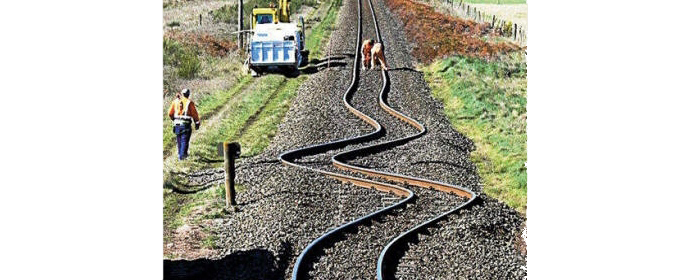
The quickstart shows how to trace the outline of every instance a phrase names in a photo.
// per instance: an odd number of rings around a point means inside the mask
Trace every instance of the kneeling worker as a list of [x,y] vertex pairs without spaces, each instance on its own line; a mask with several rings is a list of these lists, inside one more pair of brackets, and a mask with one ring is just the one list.
[[183,95],[177,94],[176,100],[173,100],[168,112],[169,117],[173,120],[174,125],[173,130],[176,136],[178,151],[178,160],[185,160],[188,156],[189,143],[192,131],[191,124],[193,119],[195,123],[195,129],[198,129],[200,125],[200,120],[193,101],[189,100],[190,93],[191,93],[189,89],[183,89],[181,93]]

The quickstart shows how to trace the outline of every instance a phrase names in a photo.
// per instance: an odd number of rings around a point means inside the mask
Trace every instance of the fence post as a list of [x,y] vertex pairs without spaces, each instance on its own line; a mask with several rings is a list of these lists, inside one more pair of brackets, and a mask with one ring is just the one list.
[[516,40],[517,38],[517,27],[518,27],[516,23],[514,23],[514,34],[513,39]]
[[234,181],[235,177],[235,159],[238,158],[241,152],[239,143],[235,142],[223,142],[222,144],[223,148],[225,179],[226,203],[226,207],[229,208],[232,206],[236,205]]
[[199,14],[199,24],[201,27],[202,23],[202,14]]
[[242,34],[243,22],[243,0],[238,0],[238,48],[241,49],[243,48],[243,38]]

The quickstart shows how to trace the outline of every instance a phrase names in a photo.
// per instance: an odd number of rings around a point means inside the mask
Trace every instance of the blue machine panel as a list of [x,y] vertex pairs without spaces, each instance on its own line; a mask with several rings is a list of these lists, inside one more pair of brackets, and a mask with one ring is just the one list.
[[266,65],[283,65],[296,63],[295,52],[295,46],[294,41],[260,41],[251,43],[251,59],[253,64]]

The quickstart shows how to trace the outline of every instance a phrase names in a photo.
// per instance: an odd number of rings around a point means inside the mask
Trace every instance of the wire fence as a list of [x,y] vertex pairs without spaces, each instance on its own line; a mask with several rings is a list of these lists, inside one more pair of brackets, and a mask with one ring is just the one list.
[[494,15],[480,11],[461,0],[460,1],[446,0],[440,0],[441,4],[453,11],[455,16],[483,23],[489,23],[493,30],[500,35],[511,39],[515,41],[520,45],[524,45],[526,42],[527,33],[526,28],[511,21],[499,18]]

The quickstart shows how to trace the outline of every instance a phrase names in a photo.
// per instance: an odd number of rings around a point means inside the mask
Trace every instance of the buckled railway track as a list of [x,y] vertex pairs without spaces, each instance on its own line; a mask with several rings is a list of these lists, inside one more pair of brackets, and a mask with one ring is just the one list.
[[[363,224],[387,215],[392,215],[394,210],[399,209],[415,200],[416,195],[411,189],[403,186],[410,185],[449,193],[458,197],[460,204],[430,219],[423,221],[391,239],[379,254],[376,267],[376,279],[393,279],[397,255],[409,241],[413,241],[416,235],[448,216],[471,204],[477,198],[476,194],[467,188],[432,180],[377,170],[347,163],[348,160],[373,154],[396,147],[423,136],[426,132],[426,127],[416,120],[392,108],[387,102],[390,89],[390,81],[387,71],[381,70],[380,74],[383,82],[378,95],[378,105],[390,115],[416,129],[414,134],[358,148],[342,151],[329,158],[332,165],[345,172],[336,172],[331,168],[319,168],[300,163],[298,159],[343,149],[351,145],[361,144],[382,138],[386,134],[385,129],[378,121],[355,108],[351,102],[360,82],[360,50],[362,39],[362,0],[358,0],[358,21],[357,37],[351,83],[342,98],[344,106],[352,113],[374,128],[372,132],[358,136],[304,147],[281,153],[278,159],[286,165],[319,173],[331,178],[368,188],[372,188],[404,198],[395,203],[335,228],[311,242],[300,254],[293,268],[292,279],[307,279],[311,262],[316,258],[319,251],[345,233],[349,232]],[[368,2],[374,28],[378,42],[383,42],[371,0],[363,0]],[[369,178],[356,177],[354,173],[362,174]]]

